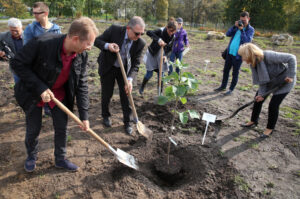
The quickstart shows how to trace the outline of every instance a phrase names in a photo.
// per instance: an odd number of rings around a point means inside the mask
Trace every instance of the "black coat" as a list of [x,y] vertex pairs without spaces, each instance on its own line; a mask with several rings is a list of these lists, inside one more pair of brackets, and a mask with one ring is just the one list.
[[167,32],[167,28],[165,27],[166,28],[161,28],[151,31],[147,31],[147,33],[146,34],[153,39],[153,40],[149,47],[148,48],[149,52],[154,56],[158,53],[161,47],[159,46],[158,41],[160,39],[161,39],[167,44],[164,48],[164,52],[166,56],[167,55],[171,52],[174,40],[174,34],[171,36],[169,36]]
[[[126,30],[126,26],[121,26],[113,25],[109,27],[109,28],[105,30],[103,34],[97,37],[94,44],[97,47],[101,50],[101,52],[98,58],[99,69],[98,71],[100,76],[104,76],[111,68],[114,64],[117,59],[116,53],[113,53],[108,50],[104,49],[105,43],[117,43],[120,49],[122,45],[125,37]],[[133,41],[132,45],[130,49],[131,63],[131,67],[127,73],[127,77],[131,77],[134,78],[137,73],[139,69],[140,61],[143,49],[146,43],[143,39],[139,38],[137,41]],[[127,67],[125,63],[124,68],[125,66],[125,71],[127,71]]]
[[[60,54],[62,50],[63,42],[66,36],[64,35],[53,34],[49,33],[33,39],[25,45],[19,53],[11,60],[11,66],[21,80],[15,85],[15,96],[17,101],[25,112],[30,111],[32,107],[37,105],[41,99],[40,95],[47,89],[52,87],[56,81],[60,73],[63,66]],[[67,107],[73,111],[74,99],[76,95],[77,104],[81,121],[82,120],[88,120],[88,109],[89,105],[87,77],[87,68],[86,66],[88,57],[86,52],[79,54],[73,59],[68,81],[64,85],[66,94],[65,98]]]

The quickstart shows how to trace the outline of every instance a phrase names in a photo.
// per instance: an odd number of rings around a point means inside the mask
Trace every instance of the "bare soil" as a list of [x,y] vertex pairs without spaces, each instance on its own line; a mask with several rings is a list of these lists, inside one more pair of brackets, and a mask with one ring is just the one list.
[[[210,124],[204,145],[200,145],[206,124],[201,120],[191,120],[185,125],[180,124],[177,117],[173,139],[177,142],[177,146],[171,145],[171,163],[176,164],[178,171],[166,176],[157,166],[165,167],[166,155],[172,115],[173,101],[165,106],[156,105],[156,75],[152,78],[146,88],[144,97],[139,96],[137,91],[145,72],[144,65],[140,71],[134,89],[134,98],[140,121],[153,131],[153,137],[152,141],[147,140],[138,133],[136,129],[132,136],[126,135],[123,129],[122,115],[117,86],[110,106],[112,115],[112,128],[106,128],[102,125],[99,78],[97,72],[98,65],[96,59],[99,51],[94,47],[90,54],[89,69],[90,105],[89,115],[92,129],[101,137],[115,148],[119,148],[134,156],[141,168],[137,171],[129,168],[119,162],[109,151],[93,138],[80,130],[74,122],[70,120],[68,126],[68,158],[80,167],[80,171],[74,173],[54,168],[53,144],[53,130],[51,117],[43,117],[43,124],[39,140],[39,151],[36,171],[27,174],[23,169],[26,152],[24,144],[25,132],[25,122],[24,113],[16,104],[13,94],[13,80],[6,62],[0,62],[0,198],[132,198],[273,198],[300,198],[300,162],[299,119],[295,111],[287,115],[287,110],[300,110],[299,89],[294,89],[283,102],[275,132],[271,138],[261,140],[258,135],[264,131],[267,119],[267,102],[265,102],[258,127],[250,129],[240,127],[241,124],[250,119],[251,107],[241,111],[237,116],[222,124]],[[227,96],[212,90],[219,86],[222,76],[223,61],[220,55],[221,51],[227,46],[228,41],[212,41],[204,40],[204,34],[189,32],[192,49],[183,60],[190,65],[189,70],[202,82],[197,92],[189,95],[187,104],[179,106],[180,110],[193,109],[199,111],[201,115],[205,112],[218,115],[224,115],[229,114],[243,104],[253,99],[257,87],[252,87],[251,75],[246,69],[241,70],[239,82],[232,96]],[[300,49],[298,45],[283,48],[267,45],[268,49],[293,53],[299,58]],[[204,59],[210,60],[207,70],[204,72]],[[268,38],[261,41],[268,43]],[[150,40],[144,36],[149,45]],[[243,68],[249,67],[243,64]]]

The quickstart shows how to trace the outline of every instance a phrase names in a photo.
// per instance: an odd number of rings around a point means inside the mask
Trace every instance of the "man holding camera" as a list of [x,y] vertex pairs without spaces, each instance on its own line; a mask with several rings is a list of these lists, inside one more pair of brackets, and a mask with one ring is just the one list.
[[229,90],[224,94],[227,95],[231,95],[238,81],[239,70],[242,63],[241,55],[240,57],[237,52],[238,52],[240,45],[247,43],[252,41],[254,33],[254,28],[249,24],[250,18],[249,13],[245,11],[240,14],[240,20],[236,21],[235,20],[235,25],[230,28],[229,29],[226,34],[226,36],[231,37],[231,39],[227,48],[225,63],[223,73],[223,78],[221,86],[214,91],[221,91],[225,90],[228,82],[229,74],[230,71],[233,66],[232,79],[231,84]]
[[[23,41],[22,37],[23,33],[22,24],[20,20],[16,18],[9,18],[8,23],[9,31],[1,33],[0,34],[1,49],[0,50],[0,58],[7,60],[11,59],[23,46]],[[15,75],[10,66],[10,70],[12,71],[15,83],[19,81],[19,78]]]

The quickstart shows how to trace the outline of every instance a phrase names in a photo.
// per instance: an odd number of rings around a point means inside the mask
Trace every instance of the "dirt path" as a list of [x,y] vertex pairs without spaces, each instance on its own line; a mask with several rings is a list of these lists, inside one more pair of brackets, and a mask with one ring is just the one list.
[[[23,166],[26,156],[24,142],[25,127],[23,111],[15,104],[12,86],[13,82],[6,63],[1,62],[0,79],[0,95],[1,99],[0,108],[0,198],[125,198],[258,198],[300,198],[300,165],[299,116],[297,111],[300,111],[299,89],[294,89],[282,104],[278,123],[274,134],[270,139],[260,140],[259,135],[265,128],[267,112],[267,103],[265,103],[258,128],[253,129],[246,129],[239,126],[249,119],[251,112],[250,108],[244,110],[231,120],[220,125],[214,124],[210,125],[205,145],[201,145],[202,134],[205,127],[204,121],[195,120],[185,125],[180,125],[177,120],[176,134],[171,137],[179,144],[176,148],[173,144],[170,153],[181,160],[182,168],[179,173],[171,178],[165,178],[155,170],[154,163],[160,158],[165,156],[167,148],[167,141],[166,134],[169,130],[172,102],[165,106],[156,105],[153,98],[156,94],[156,78],[153,78],[147,86],[144,98],[137,95],[137,87],[135,87],[134,97],[140,119],[145,124],[154,132],[153,142],[148,142],[136,133],[132,136],[126,135],[123,130],[122,116],[118,93],[115,92],[111,106],[113,127],[106,129],[102,126],[99,81],[96,60],[98,51],[94,49],[90,57],[89,79],[90,93],[90,120],[92,129],[113,146],[122,149],[134,156],[139,161],[140,171],[135,171],[124,166],[115,159],[112,154],[91,137],[79,130],[74,122],[70,121],[68,131],[68,158],[80,166],[81,170],[75,173],[70,173],[54,168],[53,145],[53,130],[51,118],[43,118],[43,126],[40,136],[39,152],[36,171],[31,174],[25,173]],[[191,32],[190,37],[192,49],[184,60],[191,66],[190,70],[202,82],[197,93],[188,97],[188,102],[185,108],[192,108],[197,110],[201,113],[206,112],[218,115],[229,114],[239,106],[252,99],[257,88],[251,86],[251,76],[244,66],[240,74],[240,78],[237,88],[232,96],[225,96],[221,93],[213,92],[221,80],[223,61],[219,54],[225,47],[228,41],[221,42],[203,40],[203,35]],[[300,49],[299,45],[278,50],[297,54],[299,61]],[[137,80],[137,85],[141,83],[145,71],[142,67]],[[211,59],[206,72],[203,68],[205,59]]]

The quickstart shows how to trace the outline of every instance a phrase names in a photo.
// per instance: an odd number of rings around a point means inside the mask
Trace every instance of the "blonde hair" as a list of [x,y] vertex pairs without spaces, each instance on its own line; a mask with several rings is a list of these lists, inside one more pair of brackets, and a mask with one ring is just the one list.
[[80,17],[72,22],[70,27],[68,31],[68,35],[71,36],[79,36],[80,41],[84,41],[88,39],[89,33],[94,33],[96,37],[99,33],[99,32],[94,22],[90,18],[86,17]]
[[263,50],[261,49],[257,46],[251,43],[247,43],[242,45],[241,45],[238,51],[238,54],[245,60],[246,60],[251,63],[252,66],[255,67],[257,63],[258,62],[262,61],[264,57]]

